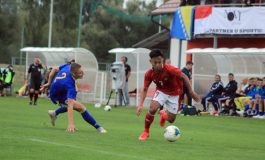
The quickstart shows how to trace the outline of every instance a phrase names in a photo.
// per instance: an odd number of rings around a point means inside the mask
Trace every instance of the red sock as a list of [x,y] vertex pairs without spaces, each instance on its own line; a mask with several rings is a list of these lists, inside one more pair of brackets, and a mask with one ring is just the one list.
[[148,132],[149,132],[150,127],[154,119],[154,115],[152,115],[148,112],[147,111],[145,118],[145,131]]

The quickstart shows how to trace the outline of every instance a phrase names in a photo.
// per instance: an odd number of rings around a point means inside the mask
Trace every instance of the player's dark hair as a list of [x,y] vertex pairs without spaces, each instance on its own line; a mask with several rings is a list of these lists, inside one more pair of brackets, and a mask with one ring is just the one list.
[[164,56],[162,52],[158,49],[153,49],[149,54],[149,56],[152,60],[152,58],[162,56],[160,57],[164,58]]
[[81,67],[81,65],[77,63],[71,63],[70,72],[73,73],[77,73],[77,72]]

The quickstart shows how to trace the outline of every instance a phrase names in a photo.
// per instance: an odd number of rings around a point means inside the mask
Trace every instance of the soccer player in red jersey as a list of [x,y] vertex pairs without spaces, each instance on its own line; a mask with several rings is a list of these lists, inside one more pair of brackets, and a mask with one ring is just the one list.
[[181,70],[170,65],[164,64],[164,56],[160,50],[155,49],[151,51],[149,55],[150,57],[150,62],[152,65],[152,69],[149,69],[145,74],[143,91],[141,92],[140,99],[140,103],[138,107],[136,113],[138,117],[141,114],[144,101],[150,84],[153,82],[156,84],[156,91],[151,102],[150,107],[145,117],[144,130],[139,137],[139,140],[144,141],[149,137],[149,130],[152,123],[154,119],[154,115],[161,106],[165,104],[167,105],[167,111],[161,110],[160,113],[160,126],[164,126],[166,121],[173,123],[175,120],[179,105],[178,106],[180,96],[181,96],[183,86],[182,81],[186,86],[192,97],[195,101],[199,102],[200,100],[199,96],[193,91],[192,91],[190,83],[188,78],[185,74],[181,72]]

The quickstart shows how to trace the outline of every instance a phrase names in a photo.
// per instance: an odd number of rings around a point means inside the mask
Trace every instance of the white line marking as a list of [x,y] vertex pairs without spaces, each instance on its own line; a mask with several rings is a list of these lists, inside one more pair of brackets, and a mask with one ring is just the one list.
[[60,143],[48,141],[34,138],[29,138],[30,141],[42,143],[48,144],[52,145],[61,146],[72,148],[78,149],[87,150],[100,153],[103,154],[115,156],[129,158],[137,159],[137,160],[141,159],[142,160],[148,160],[149,158],[147,159],[139,156],[139,157],[131,155],[118,153],[110,152],[102,150],[98,150],[85,147],[87,148],[85,148],[73,145]]

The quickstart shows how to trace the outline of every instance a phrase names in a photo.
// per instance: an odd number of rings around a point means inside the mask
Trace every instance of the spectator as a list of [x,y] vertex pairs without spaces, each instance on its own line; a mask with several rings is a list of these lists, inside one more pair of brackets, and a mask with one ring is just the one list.
[[13,66],[12,65],[8,65],[7,68],[1,68],[0,71],[0,96],[6,96],[4,95],[8,96],[12,95],[11,88],[11,87],[15,73],[13,70]]
[[265,107],[265,77],[263,77],[262,80],[262,84],[260,93],[259,97],[257,94],[256,104],[259,106],[256,106],[257,114],[256,116],[253,116],[253,118],[265,119],[265,113],[264,115]]
[[212,99],[211,98],[218,95],[220,96],[222,94],[223,90],[224,89],[223,84],[221,80],[221,76],[218,74],[216,74],[215,77],[215,81],[212,85],[210,89],[210,90],[206,96],[202,98],[202,102],[201,102],[203,106],[203,111],[206,112],[207,110],[208,101]]
[[1,67],[0,70],[0,96],[4,95],[3,94],[4,82],[4,80],[6,76],[6,69]]
[[253,77],[248,80],[248,86],[243,90],[245,91],[240,90],[242,91],[237,90],[237,98],[234,99],[234,102],[236,106],[237,110],[240,110],[237,113],[241,115],[242,115],[244,110],[244,106],[247,104],[248,100],[252,97],[251,94],[251,90],[255,87],[254,82],[255,77],[254,79]]
[[248,103],[245,108],[245,114],[246,114],[251,117],[254,116],[260,115],[259,114],[259,107],[263,97],[265,94],[263,90],[263,80],[260,78],[258,78],[257,81],[257,85],[252,91],[252,98],[248,100]]
[[248,86],[249,86],[248,81],[247,77],[246,79],[245,77],[243,80],[242,78],[240,85],[237,90],[236,93],[237,98],[239,96],[244,96],[245,95],[245,91]]
[[224,89],[222,95],[217,95],[213,97],[212,98],[210,101],[213,105],[215,110],[213,114],[213,115],[217,116],[219,115],[218,108],[221,109],[222,105],[221,103],[224,101],[225,101],[224,107],[224,111],[223,109],[222,113],[227,113],[232,109],[233,113],[230,114],[234,114],[236,113],[235,108],[236,107],[232,108],[232,105],[234,104],[232,104],[236,94],[237,87],[237,83],[234,79],[234,77],[233,73],[229,73],[228,76],[229,82]]
[[13,70],[13,67],[10,63],[10,66],[9,64],[5,70],[6,75],[5,73],[5,80],[4,78],[3,84],[4,94],[7,96],[11,96],[12,94],[12,87],[11,89],[13,81],[13,80],[15,73]]
[[126,78],[124,87],[123,89],[119,89],[118,94],[119,92],[119,105],[122,106],[122,103],[124,97],[125,102],[125,106],[128,106],[130,103],[129,93],[127,92],[129,92],[128,87],[128,80],[131,74],[131,69],[130,65],[127,64],[128,60],[129,59],[125,56],[122,56],[121,59],[122,63],[123,62],[125,69],[125,78]]
[[[186,67],[183,68],[182,71],[188,78],[190,82],[191,85],[192,69],[193,63],[192,61],[188,61],[186,64]],[[184,100],[184,104],[186,104],[190,106],[192,105],[192,99],[190,93],[188,91],[186,86],[184,85],[183,89],[183,93],[182,98]]]

